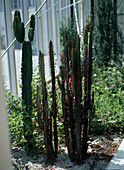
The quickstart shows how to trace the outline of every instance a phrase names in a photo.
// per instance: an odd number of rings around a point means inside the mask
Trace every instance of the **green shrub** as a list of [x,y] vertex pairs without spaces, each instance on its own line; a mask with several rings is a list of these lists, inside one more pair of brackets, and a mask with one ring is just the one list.
[[105,134],[108,132],[120,132],[118,133],[124,132],[124,123],[123,125],[124,119],[124,92],[123,88],[124,84],[123,74],[117,69],[118,68],[112,65],[114,64],[109,64],[112,66],[107,68],[105,67],[101,68],[96,68],[96,69],[93,75],[93,88],[95,96],[94,97],[96,109],[95,117],[93,121],[92,122],[91,132],[97,134]]
[[[6,90],[6,98],[7,112],[9,124],[9,129],[10,133],[11,143],[13,146],[23,147],[27,150],[29,148],[26,148],[26,141],[24,136],[23,125],[23,117],[22,106],[22,102],[20,97],[16,96],[13,95],[10,90]],[[43,137],[42,132],[39,128],[37,122],[36,102],[36,98],[35,100],[36,94],[36,90],[37,85],[39,82],[39,77],[37,72],[37,68],[36,68],[33,74],[32,91],[33,106],[32,109],[32,117],[31,115],[32,123],[33,135],[35,139],[36,143],[36,148],[38,149],[42,149],[43,145],[42,146],[43,141]]]

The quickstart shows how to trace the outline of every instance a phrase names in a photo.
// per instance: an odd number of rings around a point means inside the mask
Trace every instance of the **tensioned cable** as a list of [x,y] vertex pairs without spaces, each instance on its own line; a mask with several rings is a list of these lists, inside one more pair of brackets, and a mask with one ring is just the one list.
[[48,12],[51,8],[55,7],[56,5],[62,1],[63,0],[60,0],[48,9],[46,10],[40,15],[37,17],[39,18],[44,14]]
[[[80,0],[76,2],[74,1],[76,0],[73,0],[73,3],[69,5],[64,7],[57,10],[55,11],[60,11],[68,8],[72,6],[74,6],[75,17],[76,21],[77,31],[79,36],[80,36],[79,29],[79,25],[78,21],[76,8],[76,4],[80,3],[84,0]],[[60,2],[62,1],[60,0],[52,6],[41,14],[41,15],[38,16],[38,18],[42,17],[43,14],[47,13],[50,9],[54,7]]]
[[[73,3],[69,5],[59,9],[56,11],[60,11],[70,7],[74,5],[75,4]],[[76,2],[74,3],[76,4],[77,4],[83,1],[84,0],[80,0]]]
[[[0,59],[2,59],[5,54],[13,44],[16,40],[16,37],[7,48],[1,56]],[[48,0],[44,0],[44,1],[37,10],[34,14],[34,15],[38,15],[37,14],[39,11],[43,6],[46,2]],[[26,28],[30,22],[30,18],[29,21],[25,24],[24,28]]]
[[[83,1],[84,0],[79,0],[81,1],[78,1],[65,7],[61,8],[57,10],[57,11],[61,10],[60,11],[70,7],[79,3]],[[7,48],[1,56],[0,59],[2,59],[5,54],[13,44],[16,40],[16,37]],[[48,9],[43,13],[41,13],[43,14],[37,17],[39,18],[40,17],[47,12],[52,8],[58,4],[58,3],[62,1],[60,0],[59,1]],[[39,11],[43,6],[46,2],[48,0],[44,0],[44,1],[34,14],[34,15],[38,15],[37,14]],[[30,22],[30,18],[29,21],[25,24],[24,28],[26,28]]]

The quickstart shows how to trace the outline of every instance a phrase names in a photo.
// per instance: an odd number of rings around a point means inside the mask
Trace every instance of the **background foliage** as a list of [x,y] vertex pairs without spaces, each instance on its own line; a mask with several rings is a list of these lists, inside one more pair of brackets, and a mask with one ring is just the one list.
[[[97,134],[105,134],[109,132],[111,133],[115,132],[119,132],[120,133],[124,132],[124,123],[123,125],[124,119],[124,88],[123,90],[124,82],[124,78],[122,72],[119,71],[117,67],[113,66],[115,65],[111,63],[111,65],[109,62],[110,67],[95,68],[93,77],[93,88],[95,96],[94,101],[95,99],[95,103],[96,109],[95,118],[93,119],[92,124],[91,132]],[[121,69],[124,69],[124,67],[123,65]]]
[[95,2],[95,7],[94,14],[95,12],[94,23],[95,27],[94,28],[94,49],[96,60],[97,63],[100,67],[105,65],[108,66],[108,63],[112,60],[121,65],[122,60],[122,56],[119,54],[122,54],[123,46],[123,36],[121,31],[118,25],[117,20],[117,8],[116,0],[112,1],[114,0],[105,1],[107,0],[99,0]]

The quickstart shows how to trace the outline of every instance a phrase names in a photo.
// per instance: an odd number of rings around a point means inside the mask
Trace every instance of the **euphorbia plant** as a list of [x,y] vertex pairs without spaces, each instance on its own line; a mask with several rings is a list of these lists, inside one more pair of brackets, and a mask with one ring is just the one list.
[[33,41],[35,25],[35,17],[33,14],[31,17],[29,30],[28,35],[29,41],[25,41],[24,39],[25,37],[25,33],[24,22],[21,22],[20,12],[17,10],[16,9],[14,16],[14,31],[16,38],[18,42],[22,43],[22,66],[21,70],[22,82],[22,97],[23,115],[24,134],[25,139],[27,140],[27,144],[28,150],[32,151],[33,150],[35,146],[35,142],[33,137],[32,122],[31,116],[32,114],[32,89],[31,85],[32,81],[32,49],[31,42]]
[[[37,88],[37,101],[38,119],[39,127],[44,130],[44,140],[47,153],[47,156],[49,160],[51,160],[55,157],[57,156],[58,146],[58,142],[57,127],[57,123],[56,119],[58,110],[57,112],[56,94],[55,77],[55,73],[54,58],[53,45],[51,41],[50,40],[49,47],[50,62],[51,68],[52,88],[51,93],[52,91],[51,99],[52,97],[52,104],[53,105],[49,106],[48,101],[48,92],[46,86],[45,74],[44,61],[44,53],[43,55],[40,51],[39,54],[39,63],[40,73],[42,88],[42,104],[43,108],[42,113],[40,112],[39,97],[39,85]],[[42,121],[41,116],[43,116],[43,119]],[[54,142],[53,140],[54,138]],[[43,115],[42,114],[43,112]]]
[[[67,33],[65,33],[65,39],[64,56],[62,62],[62,66],[60,67],[61,73],[61,80],[59,79],[58,81],[60,88],[62,92],[62,106],[64,121],[65,138],[67,147],[68,149],[68,153],[72,161],[74,161],[78,164],[80,164],[82,160],[86,157],[88,145],[87,146],[88,135],[89,121],[91,117],[94,113],[93,94],[91,95],[92,72],[92,16],[91,18],[91,22],[90,24],[86,26],[84,34],[85,34],[84,41],[85,54],[84,57],[84,68],[82,62],[81,64],[80,45],[80,38],[78,37],[74,37],[72,43],[71,55],[69,52],[68,47],[68,40]],[[84,83],[82,83],[83,78],[84,79]],[[89,37],[88,35],[88,31],[90,35]],[[89,43],[89,49],[88,46],[88,41]]]

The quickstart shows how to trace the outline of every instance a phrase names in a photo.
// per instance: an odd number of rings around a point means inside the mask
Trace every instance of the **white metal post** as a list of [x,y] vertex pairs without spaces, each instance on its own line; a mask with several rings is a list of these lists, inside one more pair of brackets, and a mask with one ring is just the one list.
[[[44,54],[44,50],[43,35],[43,31],[42,27],[43,29],[42,18],[42,9],[40,10],[38,15],[36,15],[36,34],[38,46],[38,53],[39,51],[40,49]],[[38,8],[41,4],[41,0],[37,0],[35,3],[35,8],[38,9]],[[37,16],[41,15],[40,16],[40,17]]]
[[77,30],[78,35],[80,35],[79,26],[78,20],[76,7],[75,0],[73,0],[74,8],[75,18],[76,22]]
[[58,52],[57,50],[58,57],[57,61],[58,59],[58,64],[60,67],[60,61],[61,63],[60,58],[60,52],[61,54],[60,45],[60,30],[59,32],[60,26],[60,15],[61,11],[59,11],[59,9],[61,1],[57,4],[56,9],[56,23],[57,37],[57,46]]

